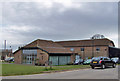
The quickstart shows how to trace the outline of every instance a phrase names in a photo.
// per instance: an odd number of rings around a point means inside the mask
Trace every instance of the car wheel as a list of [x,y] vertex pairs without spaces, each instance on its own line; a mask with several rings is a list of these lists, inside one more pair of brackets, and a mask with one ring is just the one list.
[[92,66],[91,68],[93,69],[96,68]]
[[105,65],[103,63],[101,67],[103,69],[105,69]]
[[117,67],[116,66],[115,62],[114,64],[113,62],[113,68]]

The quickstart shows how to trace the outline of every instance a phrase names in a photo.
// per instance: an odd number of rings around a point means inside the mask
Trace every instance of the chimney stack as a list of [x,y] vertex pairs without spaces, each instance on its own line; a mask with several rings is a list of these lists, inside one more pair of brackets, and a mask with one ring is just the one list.
[[6,49],[6,39],[4,42],[4,49]]

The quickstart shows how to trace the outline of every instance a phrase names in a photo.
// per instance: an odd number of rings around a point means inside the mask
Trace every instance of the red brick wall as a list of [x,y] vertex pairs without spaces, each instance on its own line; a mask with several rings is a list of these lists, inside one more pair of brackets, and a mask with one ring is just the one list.
[[14,60],[16,64],[21,64],[22,62],[22,50],[20,50],[14,54]]
[[[75,52],[75,53],[79,54],[82,58],[82,59],[86,57],[91,58],[92,56],[92,52],[93,54],[92,49],[94,49],[94,57],[103,56],[108,56],[108,46],[98,46],[96,47],[91,48],[93,47],[72,47],[70,48],[74,48]],[[100,51],[96,51],[96,49],[97,47],[100,48]],[[81,51],[81,48],[84,48],[84,52]],[[73,56],[72,59],[73,61]]]
[[49,55],[45,52],[41,50],[38,49],[37,52],[37,57],[39,60],[39,64],[44,65],[47,60],[48,62]]
[[74,63],[75,59],[75,54],[72,54],[71,57],[71,62]]

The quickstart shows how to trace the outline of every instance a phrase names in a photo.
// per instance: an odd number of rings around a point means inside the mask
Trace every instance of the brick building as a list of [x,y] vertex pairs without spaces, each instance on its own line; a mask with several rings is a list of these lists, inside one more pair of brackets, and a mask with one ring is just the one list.
[[36,60],[38,61],[40,65],[45,65],[46,62],[51,61],[52,61],[52,64],[55,65],[63,65],[74,61],[74,59],[72,59],[73,55],[73,54],[68,48],[64,48],[64,47],[50,40],[44,40],[38,39],[29,44],[25,46],[20,48],[16,51],[14,53],[15,63],[22,64],[33,64],[37,61]]
[[14,52],[15,63],[22,64],[33,64],[37,61],[38,61],[40,65],[44,65],[47,62],[52,61],[52,65],[63,65],[69,63],[74,62],[76,58],[76,56],[80,56],[78,57],[83,59],[90,58],[97,56],[109,56],[109,47],[113,47],[115,46],[113,42],[113,41],[110,40],[106,38],[102,39],[96,39],[82,40],[66,41],[60,41],[54,42],[50,40],[44,40],[38,39],[30,43],[25,46],[20,48]]
[[74,52],[79,53],[77,54],[81,56],[80,57],[84,59],[93,57],[104,56],[108,56],[109,58],[109,47],[115,47],[114,43],[112,43],[114,42],[106,38],[102,39],[95,39],[83,40],[69,41],[63,41],[55,42],[63,46],[64,47],[69,49],[72,48],[74,49]]

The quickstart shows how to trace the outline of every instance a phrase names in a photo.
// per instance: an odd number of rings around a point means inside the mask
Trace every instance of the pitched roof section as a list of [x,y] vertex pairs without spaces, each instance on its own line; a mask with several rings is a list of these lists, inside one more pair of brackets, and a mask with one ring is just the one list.
[[[95,46],[99,46],[102,45],[100,46],[105,45],[113,45],[114,47],[114,45],[113,41],[110,40],[106,38],[104,39],[98,39],[90,40],[92,39],[86,40],[78,40],[68,41],[64,41],[54,42],[50,40],[44,40],[38,39],[30,43],[23,47],[21,48],[36,48],[41,49],[48,52],[49,53],[72,53],[70,50],[70,48],[64,48],[67,47],[78,47],[82,46],[83,47],[88,46],[92,46],[94,43]],[[16,52],[19,50],[20,50],[19,48]]]
[[69,48],[56,48],[58,47],[53,48],[49,48],[45,47],[47,48],[41,48],[45,50],[49,53],[67,53],[65,54],[69,53],[73,53],[72,50],[71,52]]
[[44,40],[38,39],[25,46],[24,47],[24,48],[31,47],[37,47],[42,49],[48,52],[49,53],[73,53],[69,50],[71,49],[66,48],[59,44],[50,40]]
[[104,39],[98,39],[90,40],[92,39],[86,40],[80,40],[66,41],[61,41],[55,42],[65,47],[76,47],[79,46],[77,47],[82,46],[94,46],[92,45],[97,46],[106,45],[110,45],[112,42],[113,47],[114,45],[114,43],[110,40],[106,38]]
[[63,46],[59,44],[52,41],[41,41],[40,38],[37,42],[37,46],[42,47],[49,47],[47,48],[51,47],[55,48],[54,47],[60,48],[64,47]]
[[57,43],[50,40],[44,40],[38,39],[34,41],[29,44],[28,44],[25,46],[23,47],[63,47],[63,46]]

